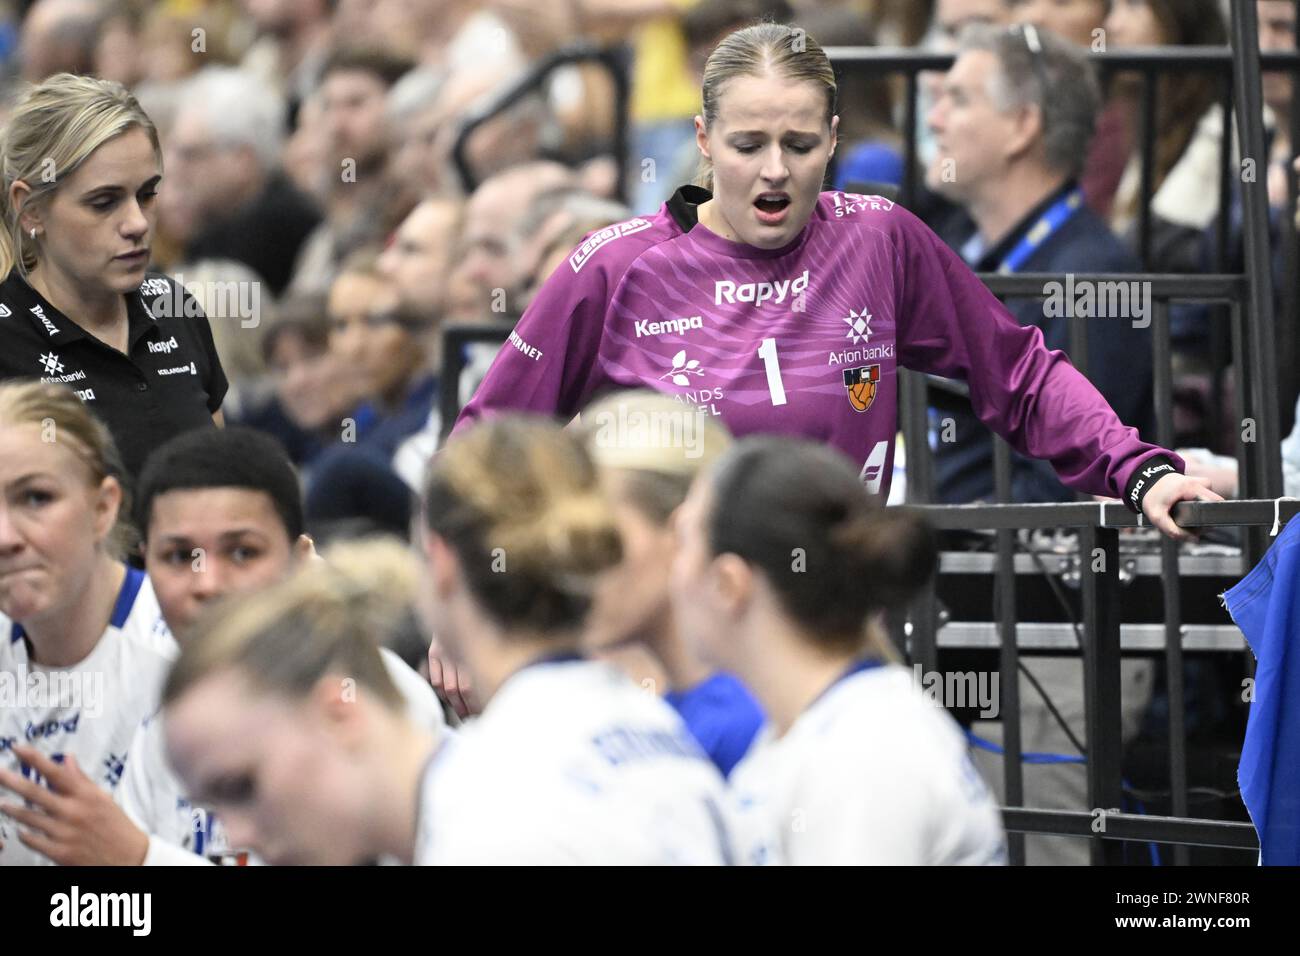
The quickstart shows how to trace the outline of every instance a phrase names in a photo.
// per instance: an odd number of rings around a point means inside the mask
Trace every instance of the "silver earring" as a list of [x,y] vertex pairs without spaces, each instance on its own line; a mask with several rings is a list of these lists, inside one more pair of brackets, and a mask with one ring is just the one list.
[[37,231],[34,226],[30,231],[30,235],[32,240],[36,240]]

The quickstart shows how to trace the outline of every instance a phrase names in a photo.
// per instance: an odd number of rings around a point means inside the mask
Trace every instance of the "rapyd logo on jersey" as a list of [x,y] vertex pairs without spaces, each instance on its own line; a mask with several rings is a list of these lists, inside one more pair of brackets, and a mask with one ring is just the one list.
[[787,300],[796,298],[808,289],[810,281],[810,271],[805,269],[801,275],[793,279],[783,279],[774,281],[754,282],[740,284],[728,279],[715,281],[715,305],[742,303],[751,303],[760,307],[769,302],[775,305],[784,304]]
[[877,393],[881,369],[880,364],[843,370],[843,383],[847,391],[849,401],[854,410],[861,413],[867,411],[872,404]]

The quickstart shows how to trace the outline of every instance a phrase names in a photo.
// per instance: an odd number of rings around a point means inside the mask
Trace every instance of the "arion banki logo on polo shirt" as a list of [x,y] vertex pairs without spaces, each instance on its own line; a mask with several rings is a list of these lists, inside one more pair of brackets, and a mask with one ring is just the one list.
[[[51,352],[40,355],[38,361],[44,373],[39,380],[44,383],[54,383],[65,384],[83,380],[87,377],[84,370],[67,371],[58,353]],[[93,388],[73,390],[83,402],[96,401],[96,396]]]
[[45,374],[42,378],[42,382],[64,383],[82,380],[86,378],[84,370],[77,370],[70,372],[65,372],[65,367],[59,356],[52,351],[40,356],[38,360]]

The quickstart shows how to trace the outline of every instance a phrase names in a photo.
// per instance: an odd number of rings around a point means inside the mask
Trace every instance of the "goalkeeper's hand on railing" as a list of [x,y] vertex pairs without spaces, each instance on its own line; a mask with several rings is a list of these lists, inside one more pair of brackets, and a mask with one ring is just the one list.
[[1170,538],[1177,541],[1189,540],[1195,535],[1178,527],[1174,522],[1169,512],[1178,501],[1194,500],[1220,501],[1224,499],[1210,488],[1207,479],[1171,472],[1158,478],[1143,498],[1141,504],[1142,512],[1149,523]]

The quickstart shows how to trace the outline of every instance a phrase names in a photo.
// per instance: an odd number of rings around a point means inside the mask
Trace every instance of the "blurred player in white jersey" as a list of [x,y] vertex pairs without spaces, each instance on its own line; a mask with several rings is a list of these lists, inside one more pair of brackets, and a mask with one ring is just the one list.
[[468,671],[485,709],[433,762],[424,791],[417,858],[421,863],[721,864],[733,858],[721,777],[671,708],[656,695],[640,689],[613,667],[581,658],[580,643],[598,576],[621,560],[622,546],[615,517],[600,485],[598,471],[576,436],[545,420],[509,415],[489,420],[451,439],[433,462],[424,497],[425,548],[432,628],[452,662]]
[[50,819],[42,809],[51,775],[64,767],[75,770],[104,801],[118,784],[136,728],[153,707],[176,646],[160,620],[159,607],[145,574],[123,563],[119,513],[125,509],[121,463],[109,433],[70,389],[59,385],[25,382],[0,384],[0,680],[5,701],[0,707],[0,865],[48,864]]
[[759,862],[802,864],[984,864],[1005,862],[1005,842],[997,808],[970,760],[964,739],[955,722],[920,693],[880,629],[879,612],[905,601],[932,573],[936,553],[927,531],[915,518],[884,509],[865,491],[851,462],[825,446],[783,438],[755,437],[738,442],[694,486],[676,521],[682,539],[672,579],[674,610],[684,635],[706,658],[736,674],[756,694],[770,721],[730,778],[743,831]]
[[[226,594],[246,594],[283,579],[315,553],[306,534],[298,478],[282,447],[270,437],[249,429],[234,427],[218,430],[195,430],[171,440],[152,453],[141,474],[135,512],[144,540],[145,563],[167,626],[182,639],[204,607]],[[230,845],[218,815],[192,800],[165,760],[162,722],[152,713],[136,734],[115,805],[108,804],[72,772],[57,770],[48,813],[60,825],[49,849],[57,861],[104,865],[180,865],[249,862],[248,848]],[[430,686],[386,647],[380,657],[405,700],[412,718],[438,734],[445,720]],[[414,590],[414,568],[391,559],[389,549],[376,544],[366,549],[369,566],[375,574],[408,574],[407,588]],[[414,616],[408,616],[408,630],[417,626]]]
[[695,476],[721,456],[732,440],[724,426],[702,409],[647,390],[618,392],[584,409],[581,419],[587,449],[598,466],[623,538],[624,559],[602,578],[586,635],[586,647],[615,663],[647,687],[646,667],[625,652],[642,649],[662,674],[664,698],[679,714],[702,747],[725,777],[747,751],[764,718],[752,696],[736,678],[702,661],[680,636],[671,611],[667,585],[676,544],[670,518],[683,501]]
[[212,808],[222,821],[231,844],[250,847],[269,863],[347,865],[388,857],[407,864],[414,860],[422,778],[439,745],[434,732],[411,718],[410,708],[376,646],[411,626],[416,568],[397,575],[376,564],[371,547],[349,543],[334,550],[327,561],[312,561],[288,579],[204,612],[189,631],[162,693],[167,756],[196,804]]

